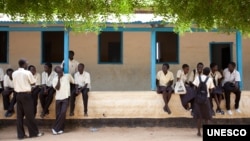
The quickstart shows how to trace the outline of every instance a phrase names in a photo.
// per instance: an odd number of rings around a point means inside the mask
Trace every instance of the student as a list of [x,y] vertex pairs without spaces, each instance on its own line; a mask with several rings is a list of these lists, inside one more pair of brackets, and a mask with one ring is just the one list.
[[[203,69],[204,66],[202,62],[198,62],[200,63],[197,63],[196,69],[193,69],[189,76],[188,80],[189,82],[190,87],[194,87],[193,86],[193,82],[195,79],[197,77],[201,75],[202,75]],[[189,93],[189,99],[188,103],[190,104],[191,115],[193,114],[193,110],[191,109],[195,108],[192,106],[194,106],[194,102],[195,94],[194,90],[190,90],[194,92]],[[191,89],[193,88],[189,88]]]
[[58,134],[62,134],[64,131],[64,124],[65,122],[67,109],[69,100],[68,99],[70,95],[70,83],[74,83],[74,81],[73,77],[69,74],[64,74],[62,69],[60,66],[56,66],[55,69],[56,74],[57,72],[57,78],[56,76],[53,80],[53,86],[56,90],[56,97],[55,95],[56,103],[56,120],[52,128],[52,132],[54,135]]
[[90,75],[89,73],[85,71],[85,65],[81,63],[78,66],[78,71],[74,76],[76,89],[75,92],[72,93],[70,99],[70,116],[74,116],[75,100],[76,96],[77,96],[81,93],[82,93],[82,97],[84,108],[84,116],[88,116],[88,98],[88,93],[91,87],[90,80]]
[[43,118],[47,115],[49,114],[49,108],[53,100],[54,96],[55,90],[52,85],[53,79],[58,76],[57,75],[56,72],[52,70],[52,64],[48,62],[44,64],[44,71],[42,73],[42,83],[40,95],[39,97],[42,109],[42,111],[40,117]]
[[[4,110],[7,110],[5,114],[5,117],[11,117],[13,115],[14,111],[14,107],[16,103],[16,92],[14,90],[13,83],[12,74],[14,70],[10,68],[6,70],[6,73],[4,77],[4,91],[2,93],[3,98],[3,102]],[[13,94],[12,98],[10,101],[10,97],[12,93]]]
[[210,100],[212,111],[214,116],[215,113],[213,109],[213,104],[212,99],[214,99],[217,106],[216,113],[224,114],[224,113],[223,109],[222,111],[220,106],[221,102],[221,101],[223,97],[223,91],[221,83],[222,79],[223,78],[221,74],[218,70],[218,65],[215,63],[211,63],[210,65],[210,69],[211,71],[209,76],[212,78],[213,82],[215,87],[211,93]]
[[28,126],[29,137],[39,137],[44,135],[44,133],[39,132],[37,124],[35,119],[34,112],[34,105],[33,99],[31,93],[31,85],[35,85],[36,81],[34,77],[30,71],[26,70],[28,65],[26,60],[22,59],[20,59],[18,63],[19,64],[19,68],[15,71],[14,71],[12,75],[13,79],[14,92],[15,90],[17,94],[16,96],[17,106],[17,135],[18,139],[22,139],[27,138],[27,135],[25,135],[25,131],[23,126],[24,122],[23,121],[25,116],[27,128]]
[[[74,55],[75,55],[74,51],[70,50],[69,53],[69,72],[72,76],[73,78],[74,76],[74,75],[78,70],[78,66],[79,62],[74,59]],[[64,61],[62,61],[61,66],[61,68],[64,68]]]
[[171,114],[171,111],[168,105],[169,102],[172,94],[173,92],[172,84],[173,84],[174,77],[172,72],[170,71],[169,70],[169,64],[165,63],[162,66],[162,70],[158,71],[156,78],[157,93],[163,95],[163,99],[165,104],[163,108],[163,110],[169,114]]
[[213,80],[209,77],[210,69],[207,67],[206,66],[203,70],[203,74],[202,74],[195,78],[194,82],[193,83],[196,88],[198,87],[200,83],[200,78],[203,83],[207,78],[206,87],[207,85],[207,98],[205,103],[203,104],[198,103],[197,99],[195,97],[194,104],[193,116],[196,120],[197,118],[197,130],[198,128],[197,136],[201,136],[201,131],[202,120],[205,120],[205,123],[208,124],[208,121],[212,119],[212,115],[210,103],[209,96],[210,98],[210,92],[214,87]]
[[190,108],[189,104],[188,106],[189,101],[191,101],[192,100],[194,96],[193,97],[194,93],[194,89],[193,88],[189,86],[188,79],[189,69],[189,65],[187,64],[183,64],[182,67],[183,68],[177,71],[177,76],[176,74],[177,81],[183,81],[185,85],[186,91],[187,91],[186,94],[181,94],[180,97],[182,105],[186,110],[189,110]]
[[0,68],[0,92],[1,94],[4,89],[3,83],[4,79],[4,72],[2,68]]
[[232,115],[232,112],[230,106],[230,96],[231,92],[235,94],[236,95],[235,99],[235,103],[234,107],[237,113],[241,113],[241,110],[239,108],[239,104],[241,96],[241,92],[239,82],[241,81],[240,74],[235,68],[236,68],[236,66],[235,62],[231,62],[228,64],[228,68],[224,69],[223,74],[224,78],[223,82],[223,86],[225,94],[225,98],[227,113],[230,115]]
[[41,84],[41,77],[39,73],[37,73],[36,68],[35,66],[31,65],[28,67],[28,69],[33,75],[36,80],[36,81],[35,85],[32,86],[32,90],[31,92],[34,104],[34,115],[36,116],[37,111],[38,97],[39,94],[41,90],[40,86]]

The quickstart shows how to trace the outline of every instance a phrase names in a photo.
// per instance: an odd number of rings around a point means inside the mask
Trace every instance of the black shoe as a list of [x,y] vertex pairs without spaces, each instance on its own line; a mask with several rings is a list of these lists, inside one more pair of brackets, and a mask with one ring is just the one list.
[[74,116],[74,113],[70,113],[70,116]]
[[6,111],[8,112],[5,113],[5,117],[11,117],[13,114],[13,112]]
[[19,140],[21,140],[29,137],[26,135],[22,136],[24,137],[18,137]]

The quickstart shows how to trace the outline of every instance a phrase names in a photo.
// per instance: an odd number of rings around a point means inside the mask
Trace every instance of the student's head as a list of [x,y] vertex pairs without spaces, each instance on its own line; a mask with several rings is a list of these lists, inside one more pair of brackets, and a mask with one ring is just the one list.
[[35,66],[31,65],[28,67],[28,69],[34,76],[36,74],[36,70]]
[[44,71],[48,73],[52,71],[52,64],[48,62],[44,64]]
[[8,68],[6,71],[6,74],[11,78],[12,78],[12,74],[14,70],[12,68]]
[[63,74],[63,70],[60,66],[56,66],[54,69],[54,70],[57,74],[58,76],[62,76]]
[[197,65],[197,69],[198,73],[202,73],[203,69],[204,66],[202,62],[199,62]]
[[84,70],[85,65],[82,63],[81,62],[78,66],[78,70],[80,74],[82,74]]
[[232,72],[234,71],[236,66],[235,62],[230,62],[228,65],[228,69],[231,73]]
[[164,63],[162,66],[162,70],[163,72],[167,72],[169,68],[169,64],[168,63]]
[[69,59],[72,60],[73,60],[74,56],[74,51],[70,50],[69,53]]
[[203,74],[208,76],[210,72],[210,68],[209,67],[205,67],[203,70]]
[[217,64],[213,62],[213,63],[210,64],[210,68],[214,73],[214,71],[218,71],[218,65]]
[[27,61],[24,59],[20,59],[18,62],[20,68],[22,68],[27,69],[28,65]]
[[185,74],[187,74],[189,71],[189,65],[188,64],[184,64],[183,63],[182,68]]

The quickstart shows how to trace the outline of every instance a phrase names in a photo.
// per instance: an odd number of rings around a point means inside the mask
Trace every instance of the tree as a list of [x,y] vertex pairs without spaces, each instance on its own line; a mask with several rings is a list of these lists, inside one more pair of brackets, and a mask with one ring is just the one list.
[[[43,21],[44,24],[52,24],[56,21],[62,21],[65,25],[65,27],[69,27],[77,31],[95,31],[107,25],[105,23],[110,15],[114,15],[114,18],[120,19],[122,15],[127,15],[132,14],[138,11],[145,11],[154,13],[155,15],[159,15],[163,17],[163,24],[169,24],[174,25],[176,32],[182,33],[188,31],[193,31],[193,27],[208,31],[215,29],[222,32],[231,33],[236,31],[240,31],[244,34],[250,34],[250,0],[0,0],[0,12],[9,15],[14,19],[21,17],[23,22],[33,22]],[[175,19],[170,21],[169,19]]]

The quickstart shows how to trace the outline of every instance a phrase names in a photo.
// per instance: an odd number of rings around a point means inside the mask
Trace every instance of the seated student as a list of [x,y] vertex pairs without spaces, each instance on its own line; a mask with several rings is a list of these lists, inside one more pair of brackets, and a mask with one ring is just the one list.
[[52,70],[52,64],[50,63],[45,63],[44,66],[44,72],[42,72],[42,86],[40,96],[39,96],[42,109],[41,118],[43,118],[47,115],[49,114],[49,107],[51,104],[52,103],[55,92],[55,90],[52,85],[53,79],[58,76],[57,75],[56,72]]
[[177,81],[183,81],[185,85],[186,91],[187,91],[186,94],[181,94],[180,97],[182,105],[186,110],[189,110],[190,108],[188,104],[188,102],[192,100],[193,98],[194,91],[193,87],[190,87],[188,81],[189,65],[187,64],[183,64],[182,67],[183,68],[177,71],[177,77],[176,75]]
[[38,96],[41,90],[40,86],[41,84],[41,77],[39,73],[37,73],[36,68],[35,66],[31,65],[28,67],[28,69],[33,75],[36,80],[36,81],[35,85],[32,86],[32,90],[31,92],[34,104],[34,115],[36,116],[37,110],[37,106],[38,102],[37,104],[38,100]]
[[76,89],[75,92],[71,93],[70,100],[70,116],[72,116],[74,115],[75,101],[76,96],[77,96],[81,93],[82,93],[82,97],[84,108],[84,116],[88,116],[88,98],[88,93],[91,87],[90,80],[90,74],[84,70],[85,68],[84,64],[80,63],[78,66],[78,71],[74,76]]
[[[202,75],[203,71],[203,68],[204,66],[202,62],[198,62],[200,63],[197,63],[196,69],[193,69],[193,70],[190,74],[188,79],[189,83],[189,84],[192,88],[194,86],[193,84],[193,80],[194,82],[195,78],[201,75]],[[192,110],[194,107],[193,108],[194,104],[194,99],[196,95],[195,96],[195,92],[191,92],[193,93],[189,93],[189,99],[188,103],[190,103],[190,109]],[[191,111],[191,114],[193,114],[193,111]],[[193,89],[192,91],[194,91]]]
[[240,74],[235,68],[236,68],[236,64],[234,62],[230,62],[228,65],[228,68],[224,69],[223,74],[224,78],[223,82],[223,86],[225,94],[225,98],[227,113],[230,115],[232,115],[232,112],[230,106],[230,96],[231,92],[235,94],[236,95],[235,99],[235,103],[234,107],[236,111],[236,112],[241,113],[241,110],[239,109],[239,105],[241,94],[241,92],[239,82],[241,81]]
[[[16,103],[16,92],[14,92],[13,82],[12,75],[12,74],[14,70],[10,68],[6,70],[6,75],[4,77],[4,91],[2,92],[3,100],[4,110],[7,110],[5,114],[5,117],[11,117],[14,112],[14,107]],[[10,97],[13,92],[13,94],[12,98],[10,101]]]
[[199,102],[196,96],[194,101],[193,118],[196,119],[197,119],[197,130],[198,128],[197,136],[201,136],[201,131],[200,131],[202,123],[202,120],[205,120],[205,123],[208,124],[208,121],[212,119],[212,115],[210,101],[209,99],[211,90],[214,88],[213,80],[209,77],[210,69],[207,67],[206,66],[203,70],[203,74],[202,74],[195,78],[194,82],[193,83],[197,91],[198,91],[199,84],[202,83],[199,81],[205,82],[206,80],[206,89],[207,89],[205,98],[206,98],[204,103],[199,103]]
[[169,102],[171,98],[171,96],[173,92],[172,83],[173,85],[174,76],[172,72],[170,71],[169,70],[169,64],[165,63],[162,66],[162,70],[158,71],[156,79],[157,92],[158,94],[162,94],[163,95],[163,99],[165,104],[163,108],[163,110],[169,114],[171,114],[171,111],[168,105]]
[[221,81],[223,77],[222,76],[220,72],[218,70],[218,65],[215,63],[211,63],[210,65],[211,73],[210,71],[210,76],[213,80],[214,86],[215,84],[215,89],[212,90],[214,91],[211,91],[210,101],[213,114],[214,116],[215,114],[215,113],[213,109],[213,104],[212,99],[214,99],[217,106],[216,113],[224,114],[224,111],[222,111],[220,106],[222,98],[223,98],[223,89],[221,85]]

